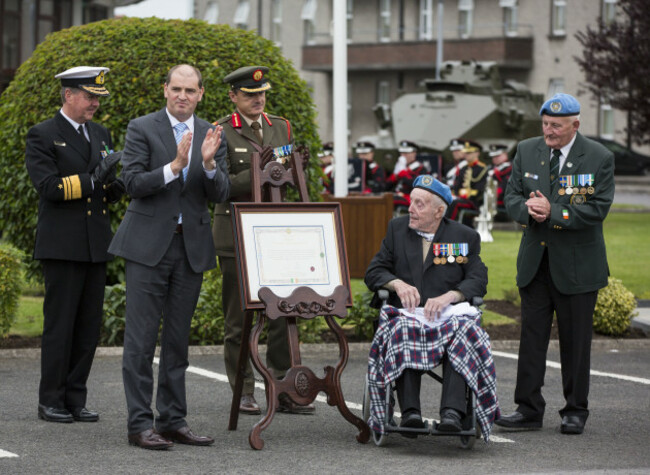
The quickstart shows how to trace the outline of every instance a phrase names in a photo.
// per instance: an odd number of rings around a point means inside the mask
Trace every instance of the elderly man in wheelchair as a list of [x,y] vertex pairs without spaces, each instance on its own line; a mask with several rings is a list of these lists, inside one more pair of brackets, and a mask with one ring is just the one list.
[[[478,420],[482,433],[487,441],[493,423],[499,412],[496,394],[496,378],[488,336],[480,327],[480,311],[468,303],[480,304],[486,292],[487,270],[480,257],[480,237],[473,229],[444,217],[452,198],[449,187],[429,175],[421,175],[414,180],[408,216],[396,217],[390,222],[380,250],[371,261],[365,276],[365,283],[371,291],[388,291],[387,306],[382,307],[381,318],[370,352],[367,393],[369,424],[376,436],[391,430],[411,438],[421,434],[451,435],[467,435],[471,429],[478,436],[474,423]],[[429,429],[421,414],[420,397],[421,375],[426,372],[442,382],[440,421]],[[396,389],[401,415],[401,424],[397,428],[392,418],[392,387]],[[441,362],[444,366],[442,379],[431,371]],[[380,300],[376,292],[372,305],[379,306]]]

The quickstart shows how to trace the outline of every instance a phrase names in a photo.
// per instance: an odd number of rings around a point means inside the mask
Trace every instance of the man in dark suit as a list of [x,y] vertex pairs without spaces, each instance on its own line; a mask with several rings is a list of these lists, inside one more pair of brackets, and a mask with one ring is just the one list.
[[56,116],[29,129],[26,141],[26,167],[39,197],[39,207],[34,258],[40,260],[45,282],[44,321],[42,340],[38,417],[49,422],[98,421],[98,413],[85,408],[87,396],[87,382],[100,332],[106,275],[106,263],[110,258],[107,251],[112,234],[107,203],[118,201],[124,191],[121,182],[115,178],[115,167],[120,154],[109,154],[112,143],[110,134],[106,128],[90,121],[99,106],[99,97],[110,95],[104,86],[104,75],[108,68],[96,67],[75,67],[57,75],[61,82],[62,107]]
[[[264,157],[273,155],[269,153],[274,148],[279,161],[283,162],[293,146],[293,137],[290,122],[281,117],[265,113],[266,91],[272,88],[266,77],[269,69],[263,66],[246,66],[238,69],[226,76],[223,81],[230,84],[229,96],[235,107],[234,112],[218,120],[218,124],[222,126],[227,140],[227,151],[226,162],[230,179],[232,184],[228,200],[215,206],[214,222],[212,231],[223,277],[222,284],[222,294],[225,319],[224,356],[229,383],[234,390],[244,319],[239,290],[230,209],[230,202],[251,201],[251,154],[257,151]],[[282,377],[291,364],[287,341],[286,323],[280,319],[269,322],[266,363],[276,377]],[[261,410],[254,396],[254,378],[251,363],[246,361],[242,395],[239,408],[240,412],[248,414],[260,414]],[[282,395],[279,411],[299,413],[313,412],[313,405],[299,406],[292,402],[286,395]]]
[[[230,186],[225,163],[226,146],[221,127],[214,127],[194,115],[194,111],[204,92],[200,71],[183,63],[170,69],[164,87],[167,104],[162,110],[133,120],[129,123],[123,157],[123,177],[126,189],[132,200],[108,251],[126,260],[126,320],[123,360],[123,375],[128,411],[128,441],[133,445],[149,449],[166,449],[175,442],[193,445],[208,445],[213,443],[213,438],[194,435],[186,423],[185,371],[188,366],[188,344],[191,320],[198,300],[204,272],[217,266],[211,233],[208,201],[221,202],[227,198]],[[159,414],[155,419],[151,407],[153,384],[152,362],[161,318],[164,314],[156,406]]]
[[[416,307],[424,307],[425,318],[433,320],[449,305],[485,295],[487,283],[487,269],[480,259],[480,237],[473,229],[445,218],[446,209],[453,200],[449,187],[429,175],[420,175],[414,180],[409,215],[391,220],[380,250],[371,261],[365,276],[365,283],[372,292],[385,288],[391,292],[387,304],[412,310]],[[466,382],[447,362],[443,370],[443,387],[440,410],[441,421],[438,430],[459,433],[466,408]],[[422,372],[408,368],[396,382],[399,403],[402,411],[401,426],[420,428],[425,427],[420,412],[420,384]],[[379,303],[375,294],[374,307]]]
[[547,352],[553,315],[557,315],[565,406],[559,412],[562,417],[561,432],[567,434],[582,434],[588,414],[588,398],[593,314],[599,289],[607,285],[609,275],[602,226],[614,197],[614,157],[606,148],[578,134],[580,105],[575,98],[567,94],[557,94],[543,104],[541,109],[543,136],[522,141],[518,146],[505,198],[508,215],[523,226],[524,230],[517,260],[517,284],[520,290],[522,310],[522,325],[515,396],[517,411],[496,421],[501,427],[537,429],[542,427],[545,405],[541,390],[544,380]]

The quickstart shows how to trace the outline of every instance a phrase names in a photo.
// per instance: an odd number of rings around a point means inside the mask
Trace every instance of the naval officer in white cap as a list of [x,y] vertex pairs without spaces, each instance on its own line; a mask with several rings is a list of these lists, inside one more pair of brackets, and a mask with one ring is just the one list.
[[123,185],[114,172],[120,155],[112,153],[111,135],[106,128],[91,121],[99,106],[99,98],[110,95],[105,86],[105,74],[109,68],[80,66],[65,71],[55,76],[61,83],[62,107],[53,118],[37,124],[29,130],[26,140],[26,167],[39,197],[39,207],[34,254],[34,258],[40,261],[44,276],[45,290],[38,417],[48,422],[96,422],[100,414],[86,408],[87,390],[86,383],[91,367],[100,331],[108,255],[107,251],[111,238],[110,218],[108,204],[119,200],[123,193]]

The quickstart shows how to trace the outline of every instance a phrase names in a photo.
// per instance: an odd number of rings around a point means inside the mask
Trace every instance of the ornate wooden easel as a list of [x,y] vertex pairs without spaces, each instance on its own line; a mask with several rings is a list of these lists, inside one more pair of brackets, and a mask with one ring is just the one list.
[[[338,285],[331,296],[323,297],[308,287],[297,287],[289,297],[277,297],[268,287],[261,287],[258,296],[264,306],[251,333],[254,311],[246,310],[232,402],[228,430],[236,430],[246,361],[250,354],[254,366],[264,379],[266,389],[267,411],[263,417],[252,429],[249,435],[249,442],[252,448],[259,450],[265,445],[260,435],[271,423],[278,407],[280,394],[285,394],[294,402],[300,405],[307,405],[314,401],[320,391],[327,393],[329,406],[337,406],[343,417],[359,429],[356,439],[363,444],[369,440],[369,428],[363,420],[351,413],[344,400],[341,389],[340,378],[349,356],[347,339],[334,317],[345,318],[347,314],[346,304],[349,300],[349,289],[342,285]],[[287,184],[297,188],[301,201],[308,202],[309,198],[305,182],[301,155],[295,152],[290,156],[288,169],[276,161],[270,161],[262,170],[260,153],[253,153],[251,159],[251,175],[253,202],[282,202]],[[335,333],[339,346],[339,360],[335,367],[328,366],[324,367],[325,377],[318,378],[312,370],[301,364],[297,323],[297,318],[311,319],[317,316],[324,316],[329,327]],[[259,338],[268,319],[274,320],[279,318],[286,319],[291,366],[282,380],[276,380],[260,358],[258,347]]]

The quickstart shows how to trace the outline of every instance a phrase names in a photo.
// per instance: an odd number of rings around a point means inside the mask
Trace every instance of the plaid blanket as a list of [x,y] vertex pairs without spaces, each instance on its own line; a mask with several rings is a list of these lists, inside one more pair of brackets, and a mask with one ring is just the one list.
[[385,432],[383,426],[386,416],[386,387],[397,380],[405,369],[430,370],[440,364],[446,351],[450,364],[464,379],[477,398],[476,416],[484,438],[487,443],[494,422],[500,415],[496,389],[496,376],[489,337],[479,325],[478,317],[454,316],[434,327],[424,325],[412,318],[400,316],[399,309],[386,305],[380,312],[380,324],[373,340],[369,356],[368,377],[368,385],[370,397],[370,418],[368,422],[371,429],[379,433]]

